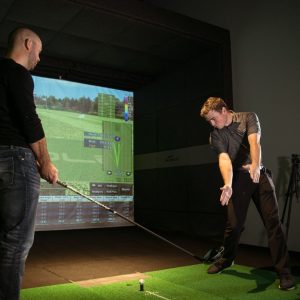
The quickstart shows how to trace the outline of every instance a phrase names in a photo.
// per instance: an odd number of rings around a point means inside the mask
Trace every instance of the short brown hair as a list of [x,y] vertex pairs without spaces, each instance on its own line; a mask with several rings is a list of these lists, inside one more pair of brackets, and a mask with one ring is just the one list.
[[214,110],[220,112],[221,112],[222,108],[225,107],[227,111],[228,110],[228,106],[227,105],[223,99],[219,97],[209,97],[205,102],[202,107],[200,111],[200,115],[201,117],[205,117],[209,112],[209,111]]

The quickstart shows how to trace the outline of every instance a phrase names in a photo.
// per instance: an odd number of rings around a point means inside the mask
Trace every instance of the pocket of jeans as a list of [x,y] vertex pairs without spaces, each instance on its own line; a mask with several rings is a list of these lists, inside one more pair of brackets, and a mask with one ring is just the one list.
[[271,177],[268,173],[264,173],[266,174],[261,174],[259,188],[260,188],[260,192],[273,193],[275,191],[275,187],[273,181]]
[[9,157],[5,158],[0,158],[0,188],[4,188],[9,186],[13,184],[14,174],[14,166],[13,159],[12,157]]

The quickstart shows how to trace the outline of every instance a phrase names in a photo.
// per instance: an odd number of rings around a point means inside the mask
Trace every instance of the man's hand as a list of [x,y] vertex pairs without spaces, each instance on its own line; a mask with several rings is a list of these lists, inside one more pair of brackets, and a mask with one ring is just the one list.
[[224,152],[219,155],[219,166],[223,180],[224,184],[225,185],[219,189],[222,191],[220,198],[220,201],[222,206],[227,205],[232,195],[232,187],[233,170],[231,160],[228,154]]
[[250,147],[251,164],[245,165],[243,167],[244,169],[249,171],[250,175],[251,178],[254,183],[258,183],[260,178],[260,173],[261,155],[260,134],[258,133],[253,133],[248,136],[248,139]]
[[251,178],[254,183],[259,183],[260,175],[260,167],[256,165],[252,164],[247,164],[249,165],[244,165],[243,168],[248,171],[249,171],[250,175]]
[[221,194],[220,201],[222,206],[227,205],[228,205],[230,199],[232,195],[232,187],[227,185],[225,185],[219,189],[223,192]]
[[51,161],[50,161],[46,163],[42,165],[41,166],[38,162],[38,169],[41,177],[50,183],[54,184],[55,183],[57,182],[58,178],[58,172],[57,168],[53,165]]
[[49,153],[47,148],[47,144],[46,139],[45,137],[40,140],[31,144],[30,143],[31,148],[35,155],[39,172],[41,177],[47,181],[53,184],[57,182],[58,178],[58,171],[56,167],[52,164]]

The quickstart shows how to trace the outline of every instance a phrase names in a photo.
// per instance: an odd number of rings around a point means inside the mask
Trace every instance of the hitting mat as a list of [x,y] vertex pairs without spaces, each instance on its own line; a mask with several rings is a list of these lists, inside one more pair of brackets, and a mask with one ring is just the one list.
[[[120,276],[113,281],[111,277],[105,284],[106,279],[94,279],[94,283],[98,281],[100,285],[88,284],[83,287],[82,282],[26,289],[21,290],[21,299],[24,300],[90,300],[137,300],[141,299],[154,300],[162,299],[169,300],[195,300],[199,299],[217,300],[226,299],[281,300],[285,299],[296,300],[300,300],[300,288],[290,291],[282,291],[277,288],[279,283],[274,272],[262,269],[256,269],[239,265],[235,265],[220,274],[209,275],[206,272],[208,266],[203,264],[194,265],[144,273],[131,274]],[[144,280],[143,291],[141,291],[140,279]],[[297,284],[300,285],[300,278],[296,277]]]

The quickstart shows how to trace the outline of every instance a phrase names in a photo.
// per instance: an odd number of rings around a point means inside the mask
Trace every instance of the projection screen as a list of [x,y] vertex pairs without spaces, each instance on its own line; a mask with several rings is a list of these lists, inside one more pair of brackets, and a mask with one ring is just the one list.
[[[60,180],[71,185],[83,193],[90,196],[133,220],[134,175],[133,170],[133,92],[119,90],[56,79],[33,76],[34,84],[34,96],[38,114],[42,122],[47,139],[48,149],[52,160],[59,170]],[[36,230],[49,230],[125,226],[130,224],[98,206],[67,190],[58,185],[52,185],[41,179],[41,190],[36,219]]]

